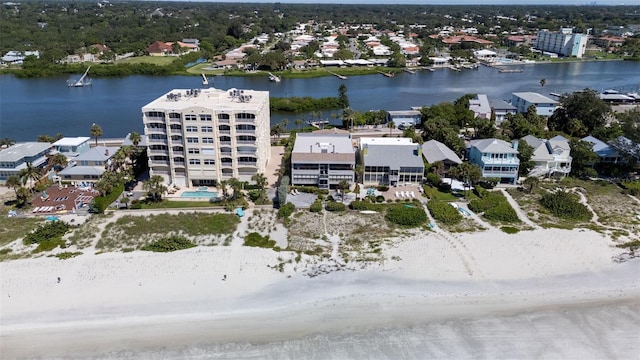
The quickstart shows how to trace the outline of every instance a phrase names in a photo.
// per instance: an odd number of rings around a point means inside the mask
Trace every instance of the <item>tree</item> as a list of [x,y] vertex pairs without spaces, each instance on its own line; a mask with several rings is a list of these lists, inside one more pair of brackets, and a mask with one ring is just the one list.
[[252,179],[256,184],[259,188],[260,194],[260,199],[264,199],[265,195],[264,190],[265,192],[265,188],[268,184],[268,181],[266,177],[262,173],[258,173],[254,175],[253,174]]
[[540,80],[540,83],[541,87],[544,87],[546,83],[546,79],[544,78]]
[[518,158],[520,161],[518,173],[519,173],[519,176],[527,176],[535,166],[535,162],[531,161],[534,149],[527,142],[523,141],[519,141],[518,148]]
[[49,169],[54,169],[55,172],[59,171],[67,166],[68,162],[67,158],[64,154],[59,153],[49,157],[47,167]]
[[466,190],[466,188],[470,187],[482,177],[482,170],[478,165],[467,162],[463,162],[450,170],[450,176],[457,178],[457,180],[462,181],[466,184],[464,186]]
[[134,147],[138,147],[138,146],[142,139],[140,134],[136,132],[131,132],[129,138],[132,143]]
[[4,139],[0,139],[0,148],[4,147],[8,147],[11,146],[15,144],[15,142],[14,140],[7,137],[2,138]]
[[538,177],[534,176],[529,176],[531,177],[527,177],[524,181],[523,184],[528,187],[528,192],[530,193],[532,192],[534,187],[536,187],[539,183],[540,179]]
[[350,183],[346,180],[341,180],[338,184],[337,186],[341,193],[341,198],[344,203],[344,199],[345,191],[349,189],[350,187]]
[[124,196],[122,196],[119,202],[124,205],[127,209],[129,208],[129,204],[130,200],[128,197]]
[[605,126],[607,119],[611,112],[611,108],[609,104],[600,99],[599,94],[593,90],[587,89],[569,94],[565,94],[561,96],[558,108],[554,112],[549,118],[548,123],[549,130],[556,131],[562,131],[566,133],[581,136],[581,134],[588,134],[597,129]]
[[219,182],[219,187],[222,191],[223,199],[227,199],[229,195],[228,192],[228,180],[223,180]]
[[159,175],[153,175],[150,179],[146,180],[143,184],[143,189],[147,192],[149,197],[151,201],[162,201],[162,195],[167,191],[167,187],[164,184],[164,178]]
[[596,175],[592,166],[598,161],[599,157],[592,149],[592,144],[588,142],[574,139],[570,143],[570,154],[572,158],[571,175],[578,177],[590,177]]
[[392,130],[396,128],[394,121],[389,121],[387,125],[388,125],[389,131],[389,136],[393,135],[392,134]]
[[350,104],[349,103],[349,99],[347,93],[347,89],[346,85],[342,84],[341,84],[338,89],[338,100],[341,107],[343,109],[349,108]]
[[22,169],[19,173],[21,180],[23,185],[29,184],[28,189],[33,189],[33,182],[39,181],[42,177],[41,172],[39,168],[33,166],[32,162],[27,162],[26,167]]
[[8,188],[12,188],[14,190],[17,200],[18,194],[18,188],[22,186],[22,183],[20,177],[16,174],[9,176],[6,180],[5,184]]
[[30,192],[27,188],[20,186],[16,191],[17,205],[19,206],[23,206],[27,204],[29,198]]
[[90,135],[95,138],[95,144],[97,147],[97,142],[99,137],[102,136],[103,133],[101,127],[95,123],[93,123],[90,129]]

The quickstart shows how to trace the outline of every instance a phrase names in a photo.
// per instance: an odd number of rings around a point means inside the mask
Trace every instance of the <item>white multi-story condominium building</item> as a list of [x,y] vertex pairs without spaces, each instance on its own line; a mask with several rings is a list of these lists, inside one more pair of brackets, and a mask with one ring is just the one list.
[[297,135],[291,155],[291,181],[293,185],[312,185],[317,186],[321,189],[328,189],[336,186],[343,180],[353,183],[354,179],[354,171],[356,160],[355,150],[350,134],[329,130],[324,130],[312,133],[301,133]]
[[147,149],[151,174],[164,176],[167,184],[182,186],[214,185],[223,180],[234,178],[244,181],[250,181],[252,176],[258,173],[264,173],[270,156],[270,122],[269,93],[265,91],[243,90],[232,89],[227,91],[213,88],[207,89],[179,89],[173,90],[142,107],[144,130],[147,140]]
[[542,30],[537,33],[535,48],[541,51],[554,53],[563,56],[574,56],[580,59],[584,54],[589,35],[583,34],[573,34],[571,28],[560,28],[560,31],[556,32],[550,32],[547,30]]

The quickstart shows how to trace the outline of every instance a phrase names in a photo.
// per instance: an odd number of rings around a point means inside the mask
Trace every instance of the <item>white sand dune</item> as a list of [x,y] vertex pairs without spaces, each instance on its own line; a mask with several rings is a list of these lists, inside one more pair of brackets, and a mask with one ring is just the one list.
[[640,329],[640,260],[619,264],[611,261],[619,252],[605,236],[592,231],[536,230],[510,235],[494,230],[470,234],[433,235],[399,240],[397,246],[387,250],[388,258],[397,257],[379,266],[356,272],[338,272],[309,279],[294,270],[295,262],[286,265],[283,272],[270,268],[294,255],[246,247],[200,247],[169,254],[137,253],[86,255],[63,261],[52,258],[21,260],[0,263],[1,285],[0,341],[3,359],[28,357],[109,358],[388,358],[496,358],[546,357],[555,358],[633,358],[640,353],[640,343],[636,340]]

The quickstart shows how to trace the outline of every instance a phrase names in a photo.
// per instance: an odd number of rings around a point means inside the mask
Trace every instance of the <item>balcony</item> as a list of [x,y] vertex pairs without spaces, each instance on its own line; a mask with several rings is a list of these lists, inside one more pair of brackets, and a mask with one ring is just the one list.
[[167,143],[167,139],[149,138],[148,137],[147,142],[150,144],[162,144],[166,145]]
[[163,117],[149,116],[145,116],[145,122],[159,122],[163,123],[165,122],[165,118]]
[[255,144],[256,140],[237,140],[236,143],[239,144],[247,145],[250,144]]
[[169,150],[167,149],[161,150],[163,149],[150,149],[148,154],[151,156],[167,156],[169,152]]
[[221,124],[230,124],[230,120],[228,119],[218,119],[218,123]]
[[231,168],[233,167],[233,163],[231,162],[221,162],[220,164],[222,168]]
[[152,128],[150,127],[145,129],[145,133],[148,134],[166,134],[166,128]]
[[231,131],[229,130],[219,130],[218,133],[221,134],[226,135],[230,135],[231,133]]
[[254,150],[255,151],[249,150],[237,150],[237,154],[240,155],[246,155],[257,156],[257,152]]
[[169,161],[163,160],[150,160],[151,164],[150,167],[161,166],[169,166]]
[[239,161],[237,162],[239,166],[253,166],[253,167],[257,166],[257,162],[243,161]]
[[184,156],[185,152],[184,154],[184,151],[173,150],[172,153],[173,155],[178,156]]
[[237,119],[236,118],[235,123],[237,123],[254,124],[255,124],[255,119]]
[[225,145],[229,146],[231,145],[231,141],[221,141],[219,142],[220,146],[224,146]]
[[185,167],[185,162],[178,162],[174,161],[173,164],[174,167]]
[[245,134],[255,134],[255,129],[236,129],[236,133],[238,134],[242,133]]
[[173,134],[182,135],[182,130],[180,129],[171,129],[170,133]]

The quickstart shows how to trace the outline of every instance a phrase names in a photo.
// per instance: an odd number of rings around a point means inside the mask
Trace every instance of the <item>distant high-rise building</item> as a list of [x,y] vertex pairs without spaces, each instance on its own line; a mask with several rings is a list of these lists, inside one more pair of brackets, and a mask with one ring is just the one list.
[[556,32],[550,32],[546,30],[542,30],[538,32],[535,44],[535,48],[545,52],[549,52],[568,57],[573,56],[580,58],[584,55],[588,38],[588,35],[584,34],[574,34],[571,28],[560,28],[560,31]]
[[254,174],[265,172],[270,155],[270,115],[268,91],[241,90],[233,89],[227,91],[211,88],[207,89],[179,89],[173,90],[142,107],[144,130],[147,140],[147,148],[151,175],[162,175],[166,183],[181,186],[199,186],[214,185],[223,180],[234,178],[248,182]]

